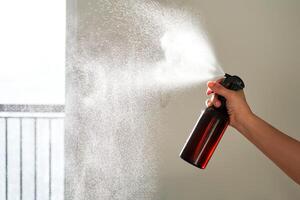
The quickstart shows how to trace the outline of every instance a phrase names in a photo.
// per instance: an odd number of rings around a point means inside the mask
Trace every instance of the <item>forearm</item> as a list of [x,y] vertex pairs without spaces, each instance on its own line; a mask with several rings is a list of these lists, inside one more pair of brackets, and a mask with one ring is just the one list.
[[240,123],[240,126],[236,128],[240,132],[250,141],[256,146],[268,157],[289,176],[300,185],[300,142],[286,135],[273,127],[269,124],[253,114],[246,117],[244,122]]

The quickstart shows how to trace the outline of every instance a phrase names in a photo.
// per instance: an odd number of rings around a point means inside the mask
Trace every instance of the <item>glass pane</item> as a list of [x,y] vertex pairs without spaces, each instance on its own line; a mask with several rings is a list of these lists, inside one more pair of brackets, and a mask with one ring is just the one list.
[[0,39],[0,92],[0,104],[64,104],[64,91],[65,79],[64,75],[65,57],[65,2],[60,0],[53,0],[49,1],[43,0],[13,0],[9,1],[0,1],[0,22],[1,26]]

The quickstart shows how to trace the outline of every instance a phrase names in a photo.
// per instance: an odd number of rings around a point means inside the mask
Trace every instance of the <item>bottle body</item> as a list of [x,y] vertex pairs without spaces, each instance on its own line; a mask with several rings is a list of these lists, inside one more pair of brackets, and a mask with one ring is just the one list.
[[184,160],[197,167],[203,169],[205,168],[218,144],[224,133],[229,123],[229,117],[227,113],[226,108],[220,109],[211,106],[206,109],[199,118],[195,126],[181,152],[180,157]]

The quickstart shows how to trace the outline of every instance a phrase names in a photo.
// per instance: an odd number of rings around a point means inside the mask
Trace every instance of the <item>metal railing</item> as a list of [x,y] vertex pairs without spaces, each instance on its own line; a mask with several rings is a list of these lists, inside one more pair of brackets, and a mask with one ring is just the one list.
[[0,200],[62,200],[64,196],[64,105],[0,105]]

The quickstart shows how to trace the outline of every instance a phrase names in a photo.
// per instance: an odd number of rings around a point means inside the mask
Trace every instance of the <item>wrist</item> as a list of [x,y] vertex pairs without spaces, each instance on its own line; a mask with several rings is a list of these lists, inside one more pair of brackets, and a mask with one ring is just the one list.
[[251,125],[254,121],[256,117],[256,115],[251,111],[250,111],[246,113],[241,116],[237,123],[235,127],[237,130],[243,134],[247,133],[247,131]]

